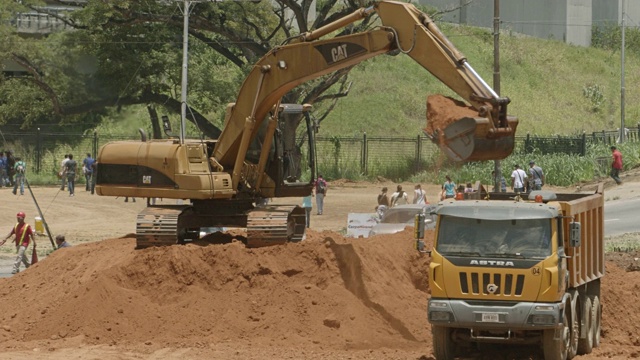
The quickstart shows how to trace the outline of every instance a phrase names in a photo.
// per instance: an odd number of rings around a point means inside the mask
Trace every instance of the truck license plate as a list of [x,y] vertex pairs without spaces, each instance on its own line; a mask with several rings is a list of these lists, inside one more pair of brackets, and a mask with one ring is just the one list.
[[499,322],[499,314],[495,313],[482,313],[482,322]]

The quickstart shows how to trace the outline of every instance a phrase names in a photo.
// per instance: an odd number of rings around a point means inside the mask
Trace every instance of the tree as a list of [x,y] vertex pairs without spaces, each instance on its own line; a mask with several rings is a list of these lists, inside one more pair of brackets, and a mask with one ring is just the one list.
[[[72,31],[56,32],[38,39],[27,39],[18,35],[15,27],[3,25],[0,31],[8,40],[0,49],[0,57],[17,62],[27,70],[27,75],[0,79],[0,124],[19,123],[26,129],[33,124],[79,122],[89,128],[110,111],[133,105],[157,106],[176,114],[180,114],[180,97],[183,19],[179,1],[135,0],[88,1],[81,9],[68,13],[54,12],[41,7],[42,3],[36,0],[25,0],[20,3],[3,1],[0,11],[4,16],[32,11],[45,12]],[[190,15],[189,94],[187,119],[208,137],[216,138],[219,134],[226,103],[232,102],[244,76],[255,62],[275,46],[298,33],[322,26],[350,13],[363,4],[352,1],[322,0],[317,2],[309,0],[278,0],[258,3],[234,1],[196,3]],[[282,102],[319,104],[326,101],[325,113],[318,116],[321,121],[332,108],[331,103],[348,93],[349,68],[297,86]],[[371,18],[346,28],[342,33],[359,32],[371,25]],[[298,127],[299,119],[289,126]]]

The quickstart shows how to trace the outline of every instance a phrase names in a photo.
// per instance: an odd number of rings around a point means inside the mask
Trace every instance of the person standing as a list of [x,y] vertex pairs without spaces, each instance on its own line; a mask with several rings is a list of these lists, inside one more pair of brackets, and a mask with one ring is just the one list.
[[619,177],[620,172],[623,168],[623,164],[621,151],[617,150],[616,146],[611,146],[610,148],[612,152],[612,157],[611,174],[610,174],[618,186],[619,185],[623,183]]
[[13,190],[13,194],[17,196],[17,191],[18,185],[20,188],[20,195],[24,195],[24,186],[26,167],[26,163],[19,157],[17,157],[14,167],[14,172],[15,176]]
[[15,165],[16,161],[12,151],[7,151],[6,153],[7,159],[6,163],[7,169],[7,174],[9,181],[10,186],[13,187],[14,185]]
[[63,191],[65,190],[66,180],[66,164],[69,159],[69,155],[65,153],[64,158],[61,162],[61,166],[59,174],[60,176],[61,182],[61,186],[60,190]]
[[[500,187],[500,192],[506,192],[507,188],[506,180],[505,180],[504,176],[500,176],[500,181],[499,179]],[[494,185],[498,181],[495,170],[494,170],[491,172],[492,182]],[[493,190],[495,192],[498,192],[496,188],[495,190],[495,186]]]
[[29,245],[30,241],[33,241],[34,249],[35,250],[36,244],[32,229],[29,225],[24,222],[26,216],[24,212],[17,212],[17,222],[16,224],[2,242],[0,242],[0,247],[13,235],[15,235],[15,241],[17,256],[13,268],[12,274],[17,274],[19,271],[21,261],[27,269],[30,265],[29,261],[25,253]]
[[392,194],[391,201],[391,207],[394,207],[398,205],[407,204],[408,202],[408,197],[406,192],[404,192],[401,185],[397,185],[397,191]]
[[414,188],[413,204],[428,204],[425,191],[421,188],[421,184],[416,184]]
[[383,187],[380,194],[378,194],[377,201],[378,206],[385,206],[387,209],[390,205],[390,200],[388,194],[388,189],[387,187]]
[[75,180],[77,168],[77,162],[73,158],[73,154],[68,154],[68,160],[65,165],[65,171],[67,179],[67,184],[69,191],[70,197],[74,197],[75,184]]
[[313,192],[307,196],[303,197],[302,206],[305,210],[306,218],[306,228],[310,228],[310,221],[312,210],[312,202]]
[[86,157],[83,161],[83,172],[85,176],[86,184],[85,192],[86,191],[91,191],[92,189],[92,185],[91,187],[92,182],[93,172],[93,163],[96,161],[92,158],[90,153],[86,153]]
[[541,190],[544,183],[544,172],[539,166],[535,165],[535,161],[531,160],[529,163],[529,170],[530,178],[529,176],[530,182],[529,180],[531,190]]
[[4,154],[4,152],[0,152],[0,188],[6,186],[6,182],[5,181],[7,172],[6,171],[6,158]]
[[471,182],[467,183],[465,189],[464,187],[463,193],[473,193],[474,191],[474,190],[471,183],[469,183]]
[[526,173],[522,170],[518,164],[517,164],[515,165],[514,166],[514,170],[511,175],[511,182],[512,182],[511,186],[514,191],[517,192],[523,193],[525,190],[525,183],[527,179],[527,177]]
[[451,179],[449,175],[445,175],[446,180],[445,182],[442,186],[441,199],[442,200],[450,198],[454,198],[456,194],[456,185]]
[[327,183],[323,178],[323,176],[319,174],[317,179],[315,183],[316,197],[317,211],[317,215],[322,215],[323,213],[324,198],[325,198],[327,191]]

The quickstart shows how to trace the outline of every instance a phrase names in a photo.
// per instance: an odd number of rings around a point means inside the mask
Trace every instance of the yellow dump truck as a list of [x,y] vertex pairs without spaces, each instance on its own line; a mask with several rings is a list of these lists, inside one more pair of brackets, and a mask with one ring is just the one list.
[[439,360],[452,359],[485,343],[540,344],[546,360],[568,360],[579,354],[586,354],[599,345],[601,317],[600,281],[604,274],[604,212],[603,185],[593,194],[558,194],[548,191],[535,191],[523,196],[512,193],[480,193],[480,200],[445,200],[436,207],[437,223],[429,271],[430,298],[428,302],[428,319],[432,327],[435,358]]

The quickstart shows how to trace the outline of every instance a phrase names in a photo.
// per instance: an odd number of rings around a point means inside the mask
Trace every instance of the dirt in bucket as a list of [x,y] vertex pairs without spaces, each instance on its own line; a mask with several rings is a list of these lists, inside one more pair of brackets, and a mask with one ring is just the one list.
[[441,134],[448,125],[465,117],[470,117],[474,118],[479,116],[477,110],[461,101],[439,94],[427,96],[427,124],[424,130],[429,134],[433,135],[436,130]]

